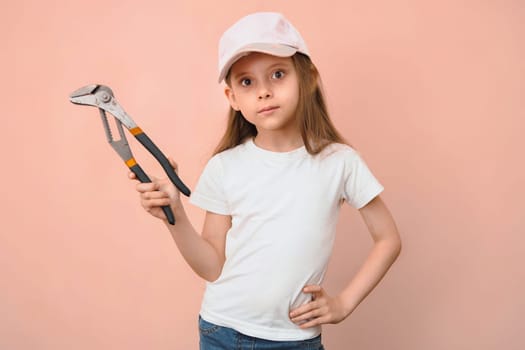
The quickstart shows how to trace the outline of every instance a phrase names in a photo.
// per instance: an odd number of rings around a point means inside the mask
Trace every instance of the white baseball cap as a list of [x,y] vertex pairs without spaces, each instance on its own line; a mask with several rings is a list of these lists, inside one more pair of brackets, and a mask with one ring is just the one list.
[[243,17],[224,32],[219,42],[219,83],[224,79],[232,65],[240,58],[252,52],[259,52],[281,57],[289,57],[298,52],[309,55],[307,47],[299,32],[293,26],[282,14],[271,12],[258,12]]

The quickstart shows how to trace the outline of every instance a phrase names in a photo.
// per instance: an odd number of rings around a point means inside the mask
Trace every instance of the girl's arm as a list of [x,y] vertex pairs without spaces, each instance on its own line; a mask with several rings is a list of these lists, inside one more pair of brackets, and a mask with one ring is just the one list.
[[176,218],[176,225],[171,225],[165,219],[164,221],[183,257],[197,274],[209,282],[213,282],[220,276],[225,260],[225,242],[227,232],[231,226],[231,216],[217,214],[207,211],[206,214],[202,235],[198,234],[193,227],[186,214],[183,206],[179,203],[174,210],[174,214]]
[[376,286],[384,276],[396,259],[400,253],[402,244],[396,225],[388,209],[379,195],[362,208],[359,211],[368,228],[370,234],[374,241],[374,245],[370,253],[357,273],[340,295],[346,318]]
[[[177,245],[179,250],[192,269],[201,277],[210,282],[214,281],[220,276],[225,260],[225,247],[226,235],[231,225],[231,216],[221,215],[210,212],[206,213],[202,235],[198,234],[189,220],[180,199],[180,193],[168,178],[158,179],[151,175],[151,183],[137,183],[136,188],[140,195],[142,205],[147,212],[163,221],[166,225]],[[176,220],[175,225],[169,224],[161,207],[165,205],[170,205]],[[177,165],[170,157],[169,160],[175,171],[177,171]],[[132,172],[128,173],[129,178],[135,180],[137,176]]]
[[327,323],[339,323],[351,314],[355,309],[375,287],[380,281],[400,254],[401,248],[401,240],[394,221],[388,209],[380,197],[378,195],[359,211],[366,224],[374,242],[373,248],[355,276],[340,294],[333,298],[327,295],[323,288],[317,285],[309,285],[304,288],[304,293],[313,293],[313,301],[294,310],[290,313],[290,317],[293,322],[299,323],[305,320],[310,320],[299,327],[306,328]]

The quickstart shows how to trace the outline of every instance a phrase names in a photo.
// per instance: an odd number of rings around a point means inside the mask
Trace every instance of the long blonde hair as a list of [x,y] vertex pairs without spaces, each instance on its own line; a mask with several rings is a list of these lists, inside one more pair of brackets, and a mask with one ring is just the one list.
[[[325,147],[334,142],[348,144],[344,138],[340,135],[331,121],[328,114],[325,101],[322,90],[319,73],[309,57],[300,53],[297,53],[291,57],[299,79],[299,99],[296,114],[296,118],[306,150],[313,155],[317,154],[322,151]],[[222,138],[214,151],[214,155],[223,151],[234,147],[242,143],[249,137],[254,137],[258,134],[256,127],[245,119],[240,111],[237,111],[230,107],[228,114],[227,128]],[[226,83],[231,86],[229,73],[225,79]]]

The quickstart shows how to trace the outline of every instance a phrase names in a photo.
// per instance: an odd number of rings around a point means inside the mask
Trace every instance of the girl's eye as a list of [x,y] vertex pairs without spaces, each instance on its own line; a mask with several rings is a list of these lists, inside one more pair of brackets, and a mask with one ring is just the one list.
[[251,85],[251,80],[247,78],[243,79],[242,79],[240,83],[241,83],[242,86],[247,86]]
[[272,78],[277,79],[282,79],[284,76],[286,74],[282,71],[276,71],[272,74]]

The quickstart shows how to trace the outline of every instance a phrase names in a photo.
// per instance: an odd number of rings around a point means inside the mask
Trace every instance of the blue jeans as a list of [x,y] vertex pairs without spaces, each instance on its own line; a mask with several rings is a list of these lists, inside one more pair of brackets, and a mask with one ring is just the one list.
[[274,341],[257,338],[242,334],[233,329],[213,324],[202,319],[199,314],[200,350],[297,350],[301,349],[318,350],[324,350],[321,340],[321,335],[311,339],[299,341]]

